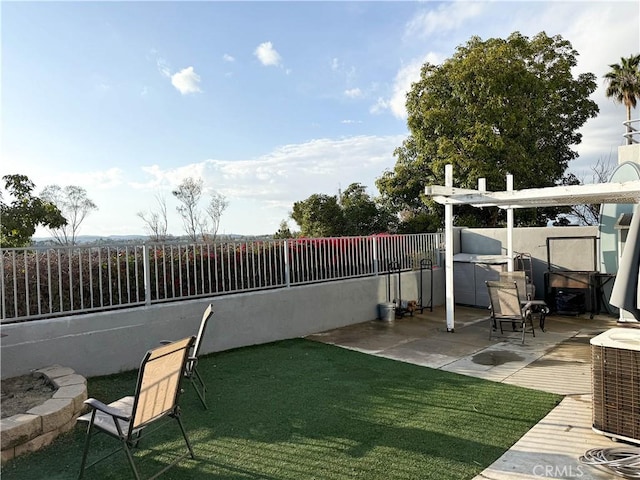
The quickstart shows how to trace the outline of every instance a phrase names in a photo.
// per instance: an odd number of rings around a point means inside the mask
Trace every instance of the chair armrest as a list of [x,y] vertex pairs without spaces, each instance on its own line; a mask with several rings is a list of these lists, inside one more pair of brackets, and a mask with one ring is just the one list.
[[185,368],[187,372],[190,372],[194,370],[198,363],[198,357],[192,356],[188,356],[186,361]]
[[549,313],[549,308],[545,301],[541,300],[530,300],[526,302],[522,302],[521,306],[523,311],[531,310],[535,307],[537,307],[540,311],[544,311],[545,313]]
[[129,415],[123,414],[122,410],[117,409],[109,406],[98,400],[93,398],[89,398],[83,402],[85,404],[89,406],[94,409],[98,410],[111,416],[119,419],[129,421],[131,417]]

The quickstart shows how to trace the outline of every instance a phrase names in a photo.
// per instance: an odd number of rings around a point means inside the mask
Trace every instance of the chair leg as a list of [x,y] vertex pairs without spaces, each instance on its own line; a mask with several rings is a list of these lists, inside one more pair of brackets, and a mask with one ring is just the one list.
[[[194,368],[191,376],[190,377],[191,382],[199,398],[205,409],[209,409],[206,403],[206,393],[207,389],[205,384],[197,369]],[[200,388],[198,385],[199,382]]]
[[529,318],[531,324],[532,334],[534,338],[535,336],[535,330],[533,322],[533,318],[531,316],[530,319]]
[[[84,477],[84,473],[87,466],[86,463],[91,437],[93,436],[92,431],[97,410],[94,410],[91,420],[88,425],[85,443],[78,480],[82,479]],[[123,447],[122,449],[124,450],[133,473],[136,480],[140,480],[140,477],[134,463],[133,457],[129,448],[126,440],[122,439]],[[120,450],[121,449],[117,449],[95,461],[88,466],[91,467],[104,460]]]
[[523,317],[522,326],[522,343],[524,346],[525,340],[525,338],[527,322],[531,325],[531,332],[533,337],[535,337],[535,330],[534,328],[532,315],[529,313]]
[[[140,480],[140,477],[134,462],[133,456],[128,444],[127,445],[127,441],[123,439],[122,441],[123,443],[123,449],[125,452],[128,461],[133,473],[136,480]],[[140,439],[136,440],[136,444],[140,441],[138,440]]]
[[174,416],[178,423],[186,444],[190,455],[192,459],[196,459],[190,442],[183,424],[180,417],[180,411],[178,410]]
[[544,309],[543,309],[540,314],[539,323],[540,328],[544,333],[545,331],[545,325],[546,313]]
[[94,410],[90,421],[87,428],[86,438],[84,448],[78,480],[83,479],[85,469],[88,452],[89,447],[92,434],[92,430],[94,419],[95,419],[96,411]]

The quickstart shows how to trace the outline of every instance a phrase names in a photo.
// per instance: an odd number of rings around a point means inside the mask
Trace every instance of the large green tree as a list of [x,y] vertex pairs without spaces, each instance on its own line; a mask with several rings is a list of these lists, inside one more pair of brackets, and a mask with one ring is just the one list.
[[340,194],[340,205],[342,209],[344,218],[344,234],[357,236],[390,231],[388,230],[393,228],[394,218],[387,209],[382,207],[370,196],[366,192],[366,187],[359,183],[352,183]]
[[344,216],[339,204],[337,196],[332,196],[324,194],[313,194],[305,200],[294,203],[291,217],[300,227],[300,235],[308,237],[322,237],[339,236],[343,234],[344,230]]
[[[477,188],[477,178],[486,177],[488,190],[505,190],[505,174],[514,174],[514,188],[546,187],[560,184],[570,161],[578,157],[572,146],[581,143],[580,127],[598,112],[597,104],[588,97],[596,89],[595,75],[588,73],[573,76],[577,53],[568,41],[559,36],[549,37],[543,32],[530,39],[517,32],[504,39],[494,38],[486,40],[474,37],[458,48],[453,56],[440,65],[426,63],[422,68],[420,77],[407,95],[408,126],[411,134],[394,153],[397,158],[394,170],[385,172],[376,182],[384,200],[398,211],[410,212],[413,218],[423,217],[426,225],[442,217],[436,205],[421,198],[425,184],[444,184],[444,165],[451,163],[454,167],[454,185],[465,188]],[[503,220],[497,209],[477,209],[457,207],[457,222],[472,226],[491,226],[500,224]],[[518,225],[543,225],[558,212],[539,210],[517,212],[516,221]]]
[[392,231],[396,229],[396,217],[387,209],[366,193],[366,187],[359,183],[352,183],[338,196],[333,196],[321,194],[313,194],[305,200],[294,203],[291,217],[300,227],[300,235],[310,237],[347,236],[357,236]]
[[53,204],[33,195],[35,185],[27,176],[18,174],[3,176],[5,192],[11,199],[10,203],[5,203],[4,197],[0,192],[0,247],[7,248],[15,248],[29,246],[37,226],[39,225],[51,228],[59,228],[66,224],[66,220],[58,208]]
[[[631,121],[631,109],[636,107],[638,98],[640,100],[640,54],[636,55],[632,55],[627,58],[622,58],[620,63],[610,65],[611,69],[604,77],[608,84],[606,92],[607,97],[612,98],[617,102],[623,104],[626,108],[626,120]],[[628,144],[632,144],[632,138],[628,134],[627,139]],[[627,124],[627,133],[631,133],[631,126]]]

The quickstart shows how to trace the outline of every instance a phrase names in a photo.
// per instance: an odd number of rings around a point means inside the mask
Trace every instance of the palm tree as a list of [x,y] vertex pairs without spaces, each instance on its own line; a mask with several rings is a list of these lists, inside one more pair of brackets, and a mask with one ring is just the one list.
[[631,118],[631,108],[635,108],[640,97],[640,54],[621,59],[621,63],[610,65],[611,71],[604,75],[608,85],[606,92],[607,97],[613,97],[615,101],[625,105],[627,114],[627,143],[632,144],[631,131],[632,131],[630,122]]

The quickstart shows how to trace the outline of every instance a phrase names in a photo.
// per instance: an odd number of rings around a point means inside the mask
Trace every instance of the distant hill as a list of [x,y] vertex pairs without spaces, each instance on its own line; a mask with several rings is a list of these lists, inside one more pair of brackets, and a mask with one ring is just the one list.
[[[75,238],[78,244],[99,243],[112,243],[135,242],[140,243],[147,240],[149,236],[141,235],[113,235],[105,236],[85,235],[81,235]],[[55,239],[52,237],[33,237],[32,241],[36,244],[51,244],[55,243]]]
[[[76,238],[77,244],[81,245],[90,244],[130,243],[142,244],[150,239],[145,235],[110,235],[106,236],[86,235],[81,235]],[[217,236],[217,242],[233,242],[263,240],[268,240],[273,237],[270,235],[255,235],[226,234]],[[33,241],[35,245],[48,245],[55,244],[54,237],[33,237]],[[188,242],[187,237],[172,237],[167,240],[170,242]]]

